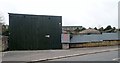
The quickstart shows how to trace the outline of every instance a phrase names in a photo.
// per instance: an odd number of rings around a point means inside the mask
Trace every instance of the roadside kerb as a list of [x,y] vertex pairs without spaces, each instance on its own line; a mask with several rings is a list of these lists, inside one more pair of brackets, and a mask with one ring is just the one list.
[[71,57],[80,56],[91,54],[102,53],[103,52],[116,51],[120,49],[120,48],[115,48],[117,49],[111,49],[98,51],[91,52],[85,53],[75,54],[62,56],[55,57],[42,59],[37,60],[33,60],[26,63],[29,63],[40,62],[45,61],[58,59]]

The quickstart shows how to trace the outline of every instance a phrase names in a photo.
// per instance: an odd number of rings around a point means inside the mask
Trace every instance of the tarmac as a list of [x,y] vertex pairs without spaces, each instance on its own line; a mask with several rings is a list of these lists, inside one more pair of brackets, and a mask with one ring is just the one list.
[[97,47],[83,48],[75,48],[64,50],[65,49],[59,50],[34,50],[30,51],[32,50],[24,51],[11,51],[3,52],[2,62],[3,61],[24,61],[28,63],[33,62],[39,62],[52,60],[57,59],[70,57],[79,56],[91,54],[102,53],[103,52],[107,52],[115,50],[118,50],[119,49],[118,46],[106,46],[104,47]]

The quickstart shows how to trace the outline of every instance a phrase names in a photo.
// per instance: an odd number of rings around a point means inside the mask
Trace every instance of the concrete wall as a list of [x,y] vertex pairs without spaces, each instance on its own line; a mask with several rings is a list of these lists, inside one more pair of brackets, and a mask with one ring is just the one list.
[[70,43],[70,34],[63,34],[62,33],[61,38],[62,43]]
[[62,49],[69,49],[70,47],[69,48],[69,43],[62,43]]

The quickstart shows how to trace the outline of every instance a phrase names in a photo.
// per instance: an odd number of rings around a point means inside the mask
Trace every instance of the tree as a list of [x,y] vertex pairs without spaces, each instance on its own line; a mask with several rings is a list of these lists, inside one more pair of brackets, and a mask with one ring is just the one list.
[[102,27],[97,30],[101,31],[104,31],[104,28]]
[[2,32],[2,35],[5,36],[9,36],[9,31],[7,27],[8,26],[4,24],[4,17],[2,13],[0,13],[0,28],[1,28],[0,32]]
[[120,31],[120,28],[118,28],[118,31]]
[[113,27],[112,32],[116,32],[116,27]]
[[108,25],[104,30],[104,31],[109,30],[113,29],[112,28],[111,25]]
[[77,32],[80,32],[80,29],[78,27],[73,31]]
[[90,26],[88,29],[92,29]]
[[97,27],[93,28],[96,30],[97,30]]
[[0,13],[0,23],[4,24],[4,17],[2,13]]
[[0,12],[0,36],[2,33],[2,27],[4,19],[3,18],[2,14]]
[[9,27],[7,28],[8,25],[2,25],[2,35],[5,36],[9,36]]
[[86,30],[86,28],[84,27],[79,30],[81,31]]
[[116,27],[113,27],[113,30],[116,30]]

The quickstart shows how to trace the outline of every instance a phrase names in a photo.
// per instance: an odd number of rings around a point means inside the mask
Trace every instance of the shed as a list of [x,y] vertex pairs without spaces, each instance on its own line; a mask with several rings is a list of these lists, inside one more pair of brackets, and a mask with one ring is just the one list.
[[9,26],[10,32],[10,37],[8,45],[10,51],[11,50],[39,50],[44,49],[42,50],[47,49],[61,49],[62,47],[61,41],[62,25],[62,16],[58,16],[42,15],[37,15],[23,14],[19,14],[9,13],[9,22],[10,28]]

